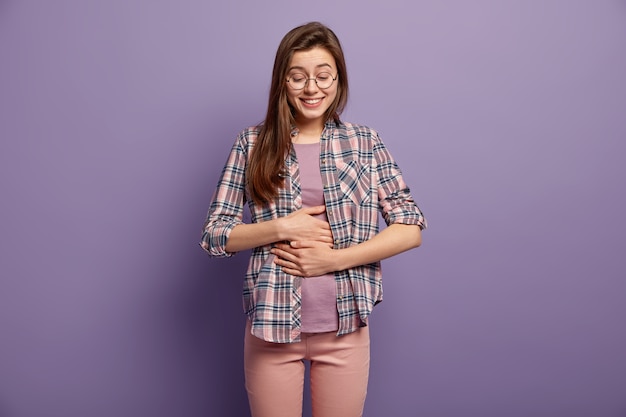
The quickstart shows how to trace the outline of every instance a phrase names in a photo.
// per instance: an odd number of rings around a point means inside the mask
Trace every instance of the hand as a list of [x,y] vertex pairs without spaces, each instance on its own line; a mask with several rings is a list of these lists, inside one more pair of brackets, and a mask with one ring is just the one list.
[[333,247],[333,237],[329,223],[312,216],[321,214],[325,212],[325,206],[321,205],[302,209],[296,211],[287,216],[280,219],[283,226],[283,234],[286,241],[314,241],[324,243],[329,247]]
[[323,275],[327,273],[336,271],[332,263],[336,258],[335,251],[326,244],[322,242],[308,241],[294,241],[289,244],[277,244],[270,252],[277,256],[274,261],[277,265],[281,266],[283,271],[292,275],[307,277],[311,277]]

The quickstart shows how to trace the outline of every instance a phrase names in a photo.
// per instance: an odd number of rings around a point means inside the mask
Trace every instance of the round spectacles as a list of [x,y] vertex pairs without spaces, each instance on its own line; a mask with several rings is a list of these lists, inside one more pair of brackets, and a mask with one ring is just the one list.
[[307,84],[310,80],[314,80],[318,88],[323,89],[327,89],[331,87],[334,82],[337,78],[337,76],[333,77],[330,73],[326,72],[322,72],[317,74],[315,78],[308,78],[305,74],[299,73],[292,74],[287,80],[288,85],[294,90],[301,90],[305,88]]

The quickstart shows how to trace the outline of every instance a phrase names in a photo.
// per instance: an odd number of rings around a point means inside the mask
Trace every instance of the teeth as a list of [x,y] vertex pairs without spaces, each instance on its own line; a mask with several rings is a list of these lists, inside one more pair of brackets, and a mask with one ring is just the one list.
[[321,101],[321,99],[315,99],[313,100],[304,100],[305,103],[312,105],[317,103]]

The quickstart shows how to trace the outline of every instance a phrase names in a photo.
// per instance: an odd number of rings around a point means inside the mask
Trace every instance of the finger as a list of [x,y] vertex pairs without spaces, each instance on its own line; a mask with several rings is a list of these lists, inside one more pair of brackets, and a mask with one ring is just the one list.
[[276,265],[278,265],[282,267],[294,268],[297,266],[292,262],[290,262],[285,259],[280,257],[276,257],[273,261]]
[[283,259],[278,258],[274,260],[274,263],[279,266],[282,270],[291,274],[296,274],[295,271],[299,275],[305,274],[304,273],[299,266],[291,262],[286,261]]
[[[299,249],[312,248],[320,246],[320,245],[327,246],[327,243],[316,240],[304,240],[302,241],[291,241],[290,243],[291,249]],[[290,251],[287,249],[286,251],[295,255],[297,255],[298,252],[294,250]]]
[[304,213],[311,215],[320,214],[324,212],[326,208],[325,208],[324,204],[319,206],[308,207],[303,209],[302,209]]
[[331,231],[330,230],[326,230],[321,233],[321,236],[326,237],[332,239],[333,237],[333,235]]
[[296,276],[305,277],[305,275],[302,271],[295,269],[292,268],[282,267],[283,272],[287,273],[288,274]]
[[297,257],[294,251],[284,250],[276,248],[275,248],[270,251],[270,252],[278,257],[292,262],[296,262],[298,258]]

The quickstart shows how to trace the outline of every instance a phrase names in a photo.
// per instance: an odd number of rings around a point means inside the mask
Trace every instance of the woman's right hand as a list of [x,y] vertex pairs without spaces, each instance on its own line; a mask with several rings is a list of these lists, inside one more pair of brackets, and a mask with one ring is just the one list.
[[304,242],[321,242],[333,248],[333,238],[329,223],[313,216],[324,213],[326,207],[322,205],[298,210],[287,216],[264,222],[246,224],[242,223],[235,226],[231,231],[225,246],[225,251],[231,253],[262,246],[287,241],[291,243],[295,241]]
[[282,233],[285,241],[312,241],[321,242],[333,247],[333,236],[329,223],[314,217],[325,212],[325,206],[322,205],[300,209],[294,212],[285,217],[280,218]]

